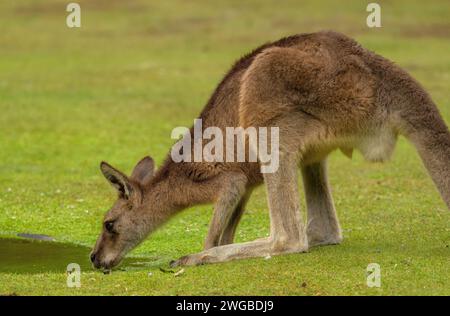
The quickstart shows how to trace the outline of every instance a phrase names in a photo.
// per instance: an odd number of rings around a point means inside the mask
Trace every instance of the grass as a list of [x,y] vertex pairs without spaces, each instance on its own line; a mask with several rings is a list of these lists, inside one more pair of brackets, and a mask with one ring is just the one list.
[[[235,59],[262,43],[292,34],[327,29],[337,30],[354,37],[366,47],[387,57],[406,69],[424,85],[440,108],[446,122],[450,124],[450,21],[450,3],[446,1],[379,1],[382,7],[382,29],[369,29],[365,24],[367,13],[361,1],[301,1],[166,1],[78,1],[82,9],[82,28],[70,29],[65,26],[65,1],[25,1],[2,1],[0,6],[0,230],[4,236],[12,236],[17,232],[44,233],[60,241],[92,246],[99,232],[102,215],[113,202],[114,194],[98,170],[99,161],[106,160],[128,173],[138,160],[149,153],[160,163],[172,143],[170,132],[176,126],[190,126],[218,82]],[[357,155],[351,161],[338,152],[330,157],[330,179],[345,239],[341,246],[314,248],[309,253],[186,268],[185,273],[178,277],[160,272],[159,267],[180,256],[201,250],[211,214],[211,206],[196,207],[181,213],[130,254],[152,258],[152,264],[144,268],[105,275],[91,270],[82,271],[81,288],[67,288],[65,272],[26,274],[0,273],[0,294],[39,295],[312,295],[450,295],[450,215],[411,145],[401,138],[392,161],[386,165],[370,164]],[[265,193],[262,187],[252,197],[237,234],[237,241],[251,240],[268,234],[268,219]],[[366,266],[372,262],[380,264],[382,271],[382,287],[369,289],[366,284]]]

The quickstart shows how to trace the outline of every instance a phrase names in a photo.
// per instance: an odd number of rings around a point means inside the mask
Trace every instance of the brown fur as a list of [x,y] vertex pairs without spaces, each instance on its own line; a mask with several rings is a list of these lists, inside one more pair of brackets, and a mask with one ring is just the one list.
[[[353,40],[334,31],[292,36],[260,47],[236,62],[217,88],[199,117],[203,120],[203,128],[214,126],[221,128],[239,126],[278,126],[280,130],[280,167],[276,173],[261,175],[258,163],[175,163],[169,156],[158,171],[153,176],[153,162],[149,157],[139,163],[130,179],[106,164],[102,164],[102,171],[121,193],[116,205],[106,216],[105,221],[114,221],[115,233],[103,231],[93,251],[92,260],[97,267],[109,268],[117,264],[123,255],[178,211],[196,204],[215,203],[215,210],[203,252],[184,257],[173,264],[196,264],[292,252],[306,252],[310,246],[341,243],[342,237],[328,183],[326,171],[326,156],[332,151],[339,148],[349,156],[354,148],[360,150],[366,159],[373,161],[384,161],[391,155],[398,134],[402,134],[413,142],[445,202],[450,208],[450,134],[434,103],[421,86],[404,71],[387,60],[363,48]],[[261,183],[266,182],[271,221],[271,234],[268,238],[241,244],[232,244],[235,230],[253,188]],[[302,171],[307,203],[308,225],[304,229],[297,191],[297,168],[300,164]]]

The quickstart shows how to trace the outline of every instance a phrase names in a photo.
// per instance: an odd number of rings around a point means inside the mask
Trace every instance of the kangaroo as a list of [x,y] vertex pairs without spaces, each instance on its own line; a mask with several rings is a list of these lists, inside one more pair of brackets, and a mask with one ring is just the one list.
[[[217,87],[199,117],[203,120],[203,127],[216,126],[222,129],[228,126],[254,127],[279,126],[279,167],[274,173],[261,173],[259,162],[174,162],[170,155],[156,172],[154,162],[149,156],[142,159],[129,177],[105,162],[101,162],[101,171],[119,193],[118,199],[105,216],[102,231],[91,254],[91,260],[96,268],[110,269],[120,263],[124,255],[175,214],[193,205],[214,203],[214,213],[202,252],[185,256],[172,262],[172,266],[224,262],[229,260],[308,251],[311,246],[341,244],[342,236],[327,177],[326,156],[338,148],[350,157],[355,148],[369,161],[385,161],[392,154],[398,135],[403,135],[412,142],[446,204],[450,209],[450,133],[436,106],[421,86],[403,70],[388,60],[363,48],[355,41],[345,35],[329,31],[295,35],[261,46],[237,61]],[[262,183],[266,186],[270,218],[270,236],[250,242],[233,243],[235,231],[253,189]],[[298,170],[301,170],[306,197],[307,223],[303,222],[298,193]]]

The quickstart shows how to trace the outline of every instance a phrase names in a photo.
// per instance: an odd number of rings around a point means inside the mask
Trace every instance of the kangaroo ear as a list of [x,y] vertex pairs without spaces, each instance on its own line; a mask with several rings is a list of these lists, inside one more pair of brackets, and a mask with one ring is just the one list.
[[112,166],[105,162],[101,162],[100,167],[103,174],[113,187],[117,189],[121,197],[129,199],[132,193],[133,188],[129,180],[126,175],[112,167]]
[[155,168],[155,164],[153,159],[151,157],[147,156],[140,161],[138,163],[135,167],[132,173],[131,179],[135,180],[141,184],[145,184],[149,182],[153,176]]

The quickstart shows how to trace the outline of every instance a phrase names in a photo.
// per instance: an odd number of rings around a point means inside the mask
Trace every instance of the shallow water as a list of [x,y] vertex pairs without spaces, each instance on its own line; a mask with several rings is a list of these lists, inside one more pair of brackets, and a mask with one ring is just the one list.
[[[94,271],[89,260],[89,255],[91,248],[73,244],[39,240],[6,238],[0,238],[0,273],[9,273],[30,274],[50,272],[65,272],[69,263],[76,263],[80,265],[81,271]],[[119,268],[123,270],[144,268],[150,263],[144,258],[125,258]]]

